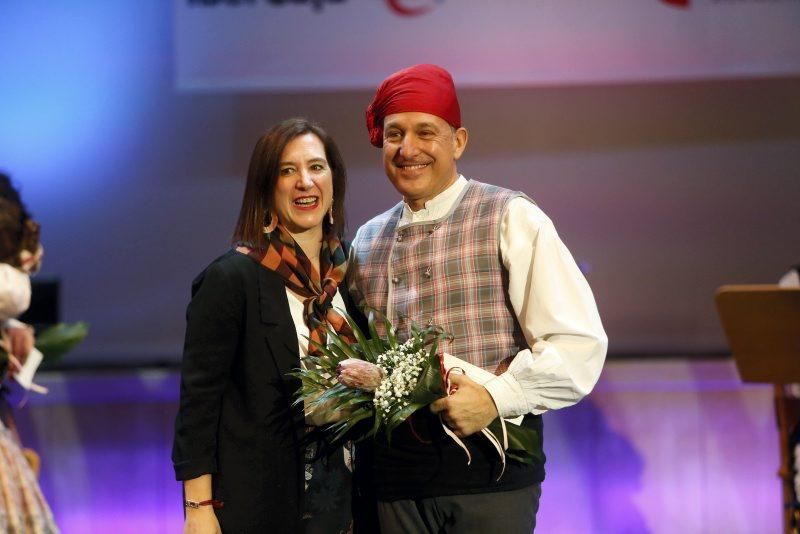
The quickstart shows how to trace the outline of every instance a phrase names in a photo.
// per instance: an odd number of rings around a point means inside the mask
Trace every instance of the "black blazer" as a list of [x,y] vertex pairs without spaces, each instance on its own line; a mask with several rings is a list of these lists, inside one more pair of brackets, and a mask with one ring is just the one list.
[[180,406],[176,421],[172,458],[177,480],[184,480],[211,473],[214,498],[224,500],[224,508],[215,511],[224,532],[302,532],[301,522],[304,492],[302,451],[299,444],[304,425],[302,409],[290,407],[300,381],[286,374],[300,366],[297,335],[290,313],[283,280],[245,255],[232,250],[211,263],[192,283],[192,299],[187,311],[187,325],[182,366]]

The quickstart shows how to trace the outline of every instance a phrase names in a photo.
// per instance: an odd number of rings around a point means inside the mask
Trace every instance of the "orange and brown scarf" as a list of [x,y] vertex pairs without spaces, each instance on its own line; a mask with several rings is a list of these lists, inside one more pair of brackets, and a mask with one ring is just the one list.
[[[332,307],[332,302],[338,286],[344,278],[347,265],[347,258],[340,241],[336,236],[328,236],[323,241],[320,253],[320,270],[325,276],[321,275],[291,235],[282,225],[278,225],[273,231],[268,234],[269,242],[266,250],[250,250],[249,255],[265,267],[275,272],[283,278],[287,287],[304,298],[304,321],[308,327],[310,341],[325,345],[328,324],[350,343],[355,342],[352,330],[344,317]],[[309,354],[315,354],[319,352],[313,343],[309,343]]]

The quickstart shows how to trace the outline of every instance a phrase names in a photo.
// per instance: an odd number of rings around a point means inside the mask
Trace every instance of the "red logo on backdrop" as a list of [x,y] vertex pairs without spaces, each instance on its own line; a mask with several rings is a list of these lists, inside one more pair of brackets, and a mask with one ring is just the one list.
[[661,0],[662,2],[673,6],[680,7],[689,7],[690,1],[691,0]]
[[392,11],[401,16],[417,16],[425,14],[429,12],[434,8],[436,4],[442,3],[443,0],[427,0],[423,1],[405,0],[386,0],[388,5]]

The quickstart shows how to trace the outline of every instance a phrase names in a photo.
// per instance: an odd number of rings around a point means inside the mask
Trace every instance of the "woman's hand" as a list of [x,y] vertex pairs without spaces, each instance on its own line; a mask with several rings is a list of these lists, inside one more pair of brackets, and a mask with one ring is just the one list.
[[183,530],[184,534],[221,534],[221,528],[217,518],[211,506],[202,506],[199,508],[186,508],[186,517]]
[[322,404],[311,408],[308,402],[304,402],[305,416],[305,420],[306,424],[314,426],[321,426],[338,422],[350,416],[351,410],[345,409],[333,410],[336,404],[334,398]]

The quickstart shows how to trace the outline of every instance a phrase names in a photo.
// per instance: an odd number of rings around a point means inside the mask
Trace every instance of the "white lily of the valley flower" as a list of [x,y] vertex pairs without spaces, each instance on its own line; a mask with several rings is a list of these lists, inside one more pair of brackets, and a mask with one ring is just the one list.
[[378,367],[384,371],[386,377],[375,390],[374,405],[385,416],[389,415],[396,407],[403,407],[409,404],[408,398],[416,386],[427,355],[422,347],[416,349],[413,340],[408,340],[396,349],[387,351],[377,357]]

